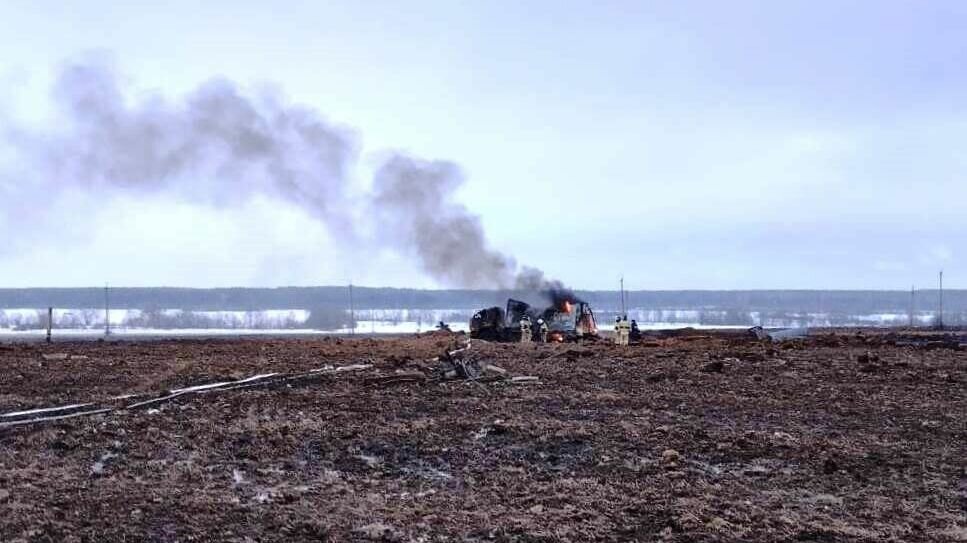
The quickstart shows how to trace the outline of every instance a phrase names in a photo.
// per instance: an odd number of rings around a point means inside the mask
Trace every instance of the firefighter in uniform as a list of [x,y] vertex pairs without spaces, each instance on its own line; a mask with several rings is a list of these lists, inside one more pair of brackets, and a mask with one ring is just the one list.
[[629,324],[626,316],[624,317],[617,317],[615,327],[615,342],[617,345],[626,346],[629,344],[630,328],[630,324]]
[[525,315],[521,318],[520,323],[520,330],[521,334],[520,343],[530,343],[532,340],[531,322],[529,317]]
[[636,341],[636,342],[641,340],[641,333],[637,322],[633,319],[631,322],[629,338],[632,341]]
[[546,343],[548,339],[548,333],[549,329],[547,324],[543,318],[539,318],[537,322],[538,323],[539,339],[541,343]]

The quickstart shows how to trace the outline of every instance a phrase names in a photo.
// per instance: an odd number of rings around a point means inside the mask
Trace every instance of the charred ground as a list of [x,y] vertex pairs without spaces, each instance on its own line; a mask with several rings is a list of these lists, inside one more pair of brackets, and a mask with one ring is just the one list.
[[[373,364],[361,371],[322,374],[299,382],[181,397],[148,408],[0,429],[0,540],[311,541],[369,539],[428,541],[536,541],[641,540],[804,541],[963,540],[967,533],[967,352],[899,344],[883,333],[829,334],[775,345],[727,335],[654,339],[623,350],[607,345],[527,345],[474,343],[473,356],[519,375],[539,376],[539,384],[436,380],[434,358],[458,342],[459,336],[436,335],[393,340],[260,340],[0,345],[0,412],[98,400],[126,393],[160,394],[168,389],[271,372],[299,372],[330,365]],[[66,361],[42,354],[74,354]]]

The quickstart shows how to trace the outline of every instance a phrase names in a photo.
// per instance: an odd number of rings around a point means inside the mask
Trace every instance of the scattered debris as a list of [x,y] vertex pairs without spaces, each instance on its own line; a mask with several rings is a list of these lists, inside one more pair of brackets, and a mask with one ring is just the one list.
[[669,469],[677,467],[681,459],[681,456],[679,452],[673,449],[667,449],[662,452],[661,457],[661,461],[662,465]]
[[70,354],[66,353],[45,353],[41,355],[43,360],[50,361],[62,361],[70,359]]
[[482,371],[485,373],[489,373],[498,375],[503,376],[507,374],[507,370],[498,366],[490,364],[484,364],[482,367]]
[[[127,405],[108,406],[108,404],[119,402],[123,400],[144,395],[140,394],[127,394],[115,396],[103,401],[54,407],[39,408],[0,414],[0,419],[15,419],[8,421],[0,422],[0,428],[26,425],[108,413],[119,409],[132,410],[169,401],[188,394],[201,394],[218,391],[228,391],[293,380],[326,373],[321,370],[314,370],[305,373],[285,374],[275,373],[259,374],[233,381],[225,381],[169,390],[167,394]],[[360,364],[334,368],[333,373],[361,370],[371,368],[372,364]],[[46,413],[61,413],[67,411],[75,411],[70,413],[54,416],[30,418],[24,419],[25,416]],[[101,407],[85,411],[76,411],[77,409],[101,405]],[[158,410],[148,410],[148,414],[156,414]]]
[[391,375],[371,377],[367,381],[371,383],[375,383],[383,385],[387,385],[409,383],[423,383],[427,378],[424,373],[416,371],[398,371]]
[[803,501],[811,504],[825,506],[839,506],[843,505],[843,498],[834,495],[823,493],[818,494],[813,494],[805,497]]
[[760,326],[755,326],[747,330],[749,334],[759,340],[781,341],[791,339],[796,339],[808,337],[809,333],[809,328],[795,328],[771,330],[767,330]]
[[372,368],[374,366],[371,364],[353,364],[351,365],[343,366],[334,368],[330,365],[324,367],[315,371],[320,372],[327,371],[344,372],[364,370]]
[[375,469],[381,466],[383,462],[379,457],[368,455],[361,454],[357,454],[356,458],[362,461],[367,467]]
[[[794,352],[743,336],[742,331],[695,340],[663,336],[660,349],[631,348],[618,357],[610,346],[589,344],[530,348],[474,342],[469,350],[456,336],[332,341],[277,339],[91,344],[84,349],[98,364],[40,363],[37,345],[0,349],[6,385],[0,400],[1,424],[113,408],[111,413],[50,423],[0,428],[4,467],[0,504],[0,533],[27,540],[105,539],[110,540],[230,540],[430,541],[657,540],[787,541],[804,540],[941,540],[967,497],[960,460],[967,455],[952,408],[961,400],[967,372],[962,355],[952,351],[895,347],[885,331],[803,338]],[[442,377],[444,353],[480,371],[475,380]],[[50,516],[66,502],[85,516]],[[170,396],[173,390],[182,395],[132,411],[127,406]],[[874,378],[857,372],[863,364],[884,368]],[[701,373],[704,366],[720,360],[722,372]],[[169,515],[180,504],[191,508],[190,515]],[[414,380],[392,388],[375,386],[407,379]],[[573,349],[568,360],[549,357]],[[278,375],[245,382],[250,377],[274,372]]]
[[0,419],[5,418],[16,418],[24,416],[46,413],[65,411],[69,411],[93,405],[90,403],[84,403],[82,404],[73,404],[65,406],[33,409],[28,410],[11,412],[3,414],[0,414]]
[[10,421],[11,422],[0,422],[0,429],[11,427],[47,422],[59,421],[74,418],[102,414],[111,412],[114,409],[107,408],[78,412],[62,415]]
[[112,452],[105,453],[92,465],[91,470],[92,475],[102,475],[108,462],[112,459],[117,457],[118,455]]
[[377,522],[355,528],[352,532],[358,536],[367,539],[377,541],[397,542],[403,540],[403,535],[399,530],[392,526],[387,524]]
[[267,374],[260,374],[234,381],[220,382],[194,386],[178,389],[173,389],[169,391],[172,396],[187,393],[197,392],[247,383],[261,380],[278,375],[278,373],[269,373]]
[[724,362],[721,360],[715,360],[706,364],[702,367],[702,371],[708,373],[721,373],[724,368]]
[[763,465],[755,464],[744,469],[742,473],[747,476],[752,477],[762,477],[770,475],[773,471]]
[[935,350],[944,349],[958,351],[962,351],[967,349],[967,335],[951,333],[935,334],[911,333],[903,333],[901,334],[890,334],[891,343],[895,346],[900,347],[911,347],[926,350]]
[[874,353],[868,351],[865,353],[857,356],[857,362],[862,364],[875,363],[879,361],[879,356]]

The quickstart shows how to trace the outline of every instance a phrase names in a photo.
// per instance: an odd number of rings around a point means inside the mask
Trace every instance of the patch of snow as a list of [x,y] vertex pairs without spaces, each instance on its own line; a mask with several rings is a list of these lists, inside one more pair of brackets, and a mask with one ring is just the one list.
[[0,414],[0,417],[6,418],[52,412],[69,410],[92,405],[91,403],[85,403],[81,404],[73,404],[65,406],[33,409],[29,410]]

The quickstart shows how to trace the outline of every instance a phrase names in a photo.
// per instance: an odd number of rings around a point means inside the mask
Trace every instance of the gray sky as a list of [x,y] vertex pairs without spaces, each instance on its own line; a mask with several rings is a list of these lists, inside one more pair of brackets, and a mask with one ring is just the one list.
[[[456,198],[480,218],[492,247],[578,288],[613,288],[623,273],[630,288],[903,288],[932,285],[941,267],[952,286],[963,286],[967,208],[967,3],[957,1],[661,2],[291,2],[276,8],[262,2],[67,2],[11,0],[0,7],[0,122],[35,127],[57,124],[48,91],[63,62],[88,54],[111,59],[132,97],[153,92],[174,100],[214,77],[229,78],[251,94],[271,93],[315,110],[353,134],[361,152],[350,173],[355,192],[365,193],[379,158],[391,149],[458,163],[467,177]],[[361,251],[335,241],[323,221],[277,198],[253,196],[216,208],[165,193],[108,195],[78,189],[53,198],[42,211],[12,197],[0,203],[0,238],[17,249],[0,252],[0,286],[151,285],[206,286],[259,286],[355,283],[396,286],[443,286],[426,276],[414,260],[390,247]],[[32,183],[31,171],[19,171],[5,183]],[[12,245],[29,230],[44,233],[27,244]]]

